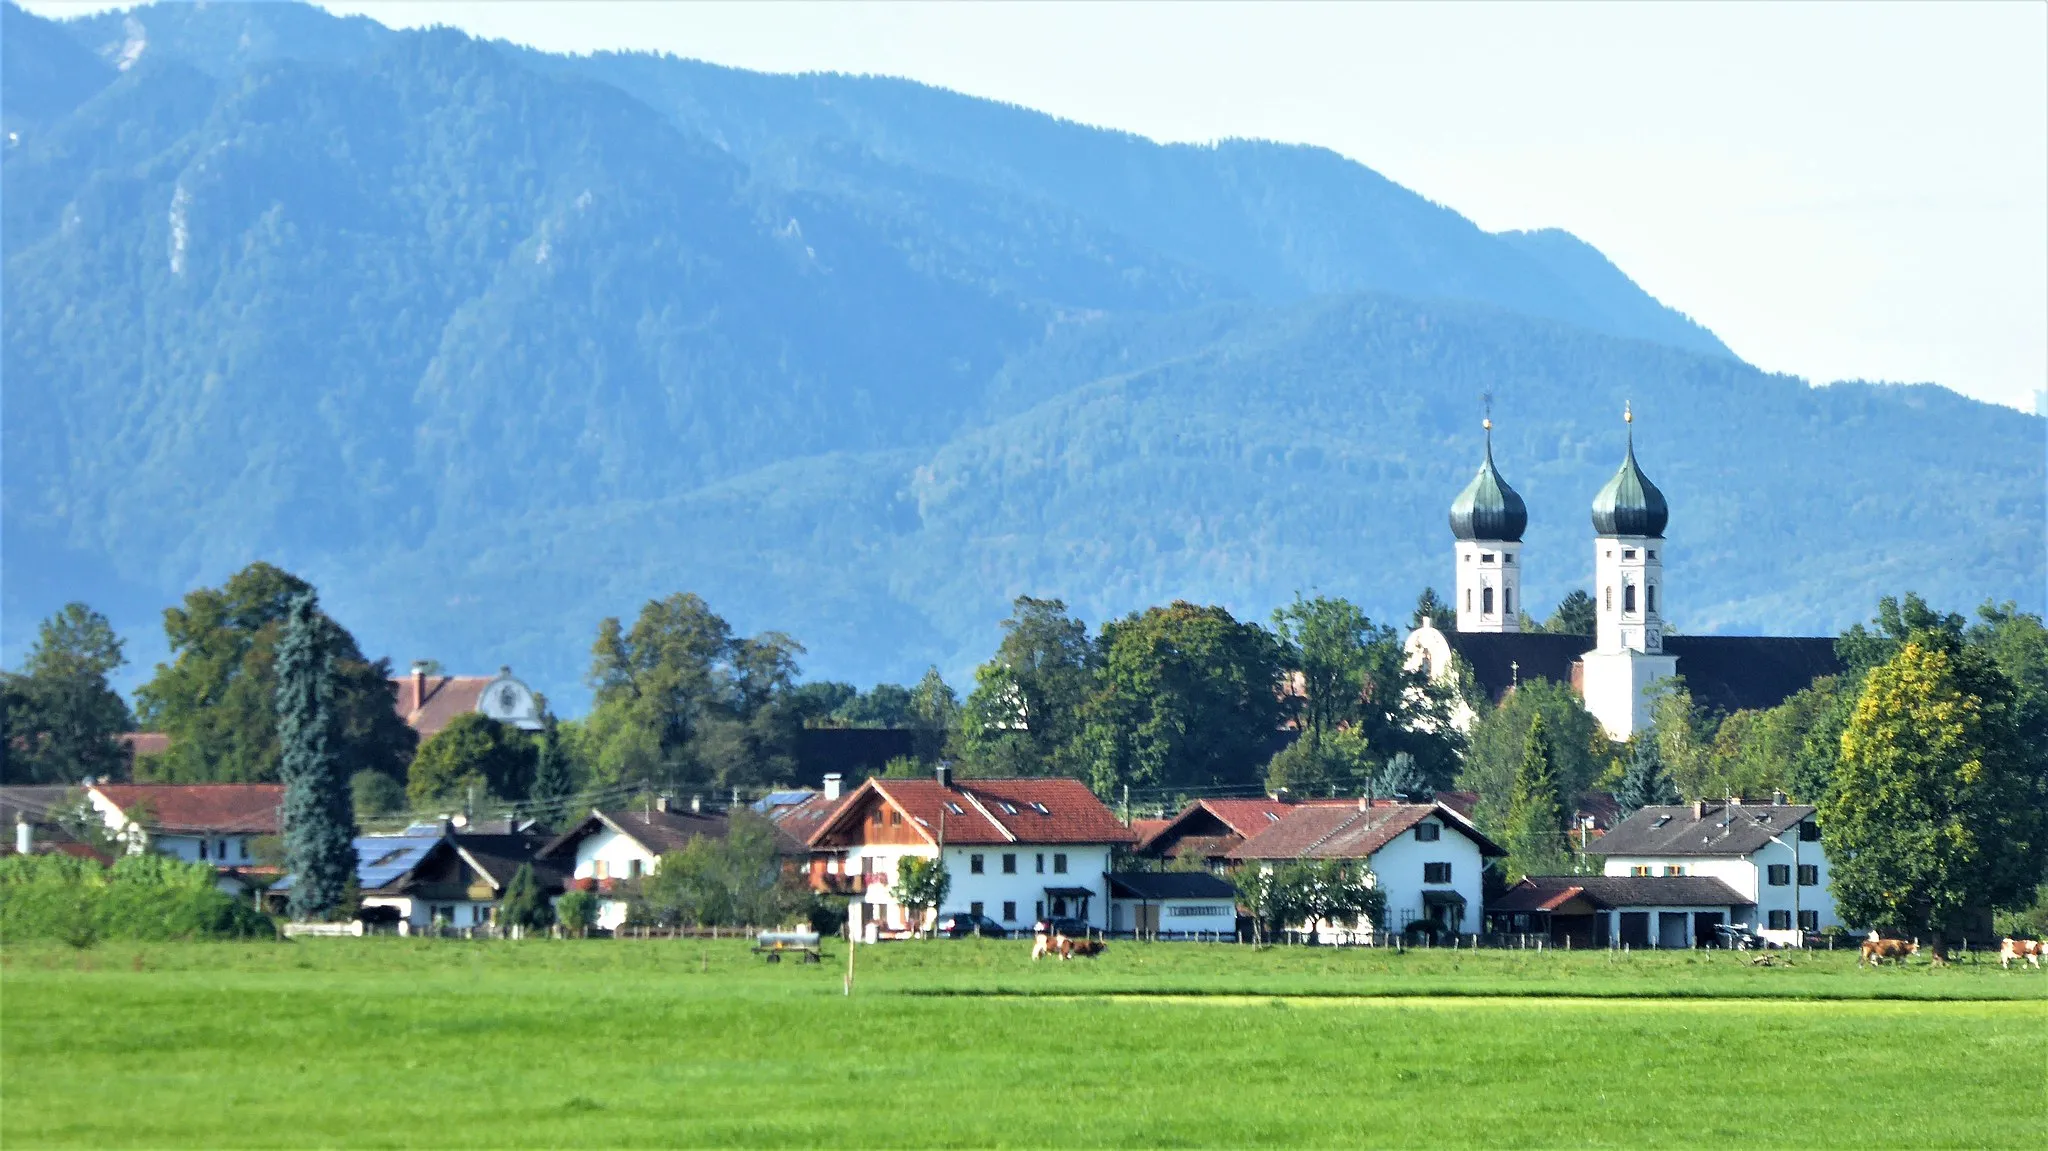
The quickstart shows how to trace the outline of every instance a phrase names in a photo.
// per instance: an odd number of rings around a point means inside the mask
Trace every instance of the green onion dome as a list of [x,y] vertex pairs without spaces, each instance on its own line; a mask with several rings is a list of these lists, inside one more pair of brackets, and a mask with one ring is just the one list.
[[1500,477],[1491,454],[1490,420],[1488,419],[1486,455],[1480,470],[1452,504],[1448,521],[1456,539],[1469,541],[1476,540],[1520,542],[1528,522],[1526,506],[1522,498]]
[[1667,525],[1669,513],[1665,496],[1643,473],[1633,453],[1632,430],[1632,411],[1624,415],[1631,428],[1627,453],[1620,469],[1599,491],[1592,504],[1592,523],[1599,536],[1635,536],[1661,538]]

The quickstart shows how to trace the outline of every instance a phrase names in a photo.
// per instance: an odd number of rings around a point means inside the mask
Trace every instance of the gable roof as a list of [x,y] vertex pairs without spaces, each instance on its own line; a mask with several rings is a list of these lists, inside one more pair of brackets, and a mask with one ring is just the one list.
[[729,827],[727,816],[716,814],[683,812],[593,808],[586,818],[539,849],[538,857],[548,859],[557,858],[588,836],[607,829],[629,838],[650,854],[658,856],[682,849],[700,835],[723,839]]
[[1205,872],[1120,872],[1107,875],[1111,898],[1151,900],[1184,899],[1223,899],[1235,903],[1236,891],[1232,884],[1218,876]]
[[1433,815],[1447,828],[1465,835],[1478,846],[1483,856],[1502,856],[1506,852],[1477,830],[1469,821],[1445,805],[1392,803],[1364,806],[1355,802],[1344,805],[1323,804],[1295,807],[1271,827],[1251,837],[1227,854],[1232,860],[1361,859],[1370,857],[1397,837]]
[[219,783],[211,784],[95,784],[91,789],[133,821],[132,808],[143,807],[149,816],[143,825],[149,830],[173,834],[190,833],[277,834],[285,790],[282,784],[248,783]]
[[565,872],[552,862],[537,857],[543,842],[539,837],[526,834],[476,834],[457,832],[448,838],[466,862],[497,889],[502,892],[522,865],[532,865],[537,886],[545,893],[557,893],[564,889]]
[[1265,831],[1290,811],[1301,806],[1353,806],[1355,801],[1343,799],[1296,799],[1268,797],[1249,798],[1215,798],[1194,800],[1171,818],[1141,834],[1135,850],[1140,854],[1154,854],[1171,857],[1192,849],[1206,856],[1223,857],[1247,838]]
[[414,729],[423,740],[439,732],[460,715],[476,711],[484,690],[499,677],[495,676],[421,676],[405,675],[390,677],[396,693],[395,709],[400,719]]
[[1132,842],[1134,836],[1084,784],[1070,778],[1024,778],[957,780],[950,786],[935,779],[870,779],[858,788],[812,832],[809,842],[814,847],[837,831],[851,828],[850,816],[879,801],[902,811],[913,828],[929,842],[936,842],[942,830],[948,845],[1053,844],[1107,844]]
[[[388,895],[405,893],[419,869],[442,854],[455,854],[501,893],[521,865],[532,864],[537,885],[545,895],[563,891],[567,877],[562,869],[535,855],[541,840],[529,834],[474,834],[450,831],[432,835],[376,835],[355,837],[353,842],[357,855],[357,885],[361,892]],[[285,875],[271,890],[285,893],[293,887],[295,876]]]
[[781,849],[785,855],[807,851],[812,835],[852,800],[853,792],[842,793],[837,799],[828,799],[822,792],[809,792],[801,802],[772,808],[767,815],[775,825],[782,840]]
[[1748,855],[1768,845],[1773,839],[1816,813],[1811,805],[1746,804],[1710,804],[1643,807],[1590,844],[1586,850],[1593,855],[1652,856],[1677,855],[1690,856]]
[[1648,906],[1693,907],[1726,907],[1751,905],[1749,901],[1720,879],[1702,876],[1621,876],[1572,875],[1566,876],[1529,876],[1487,903],[1487,912],[1550,911],[1582,895],[1595,909],[1606,910]]

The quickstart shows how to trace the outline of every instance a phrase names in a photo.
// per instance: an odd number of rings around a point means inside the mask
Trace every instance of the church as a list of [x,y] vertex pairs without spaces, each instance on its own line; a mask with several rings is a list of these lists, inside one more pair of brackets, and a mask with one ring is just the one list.
[[[1634,452],[1632,410],[1624,413],[1627,444],[1621,467],[1592,500],[1596,625],[1594,637],[1527,632],[1521,628],[1521,574],[1527,564],[1521,541],[1529,521],[1526,503],[1501,475],[1493,457],[1490,418],[1484,422],[1487,449],[1479,471],[1451,506],[1449,522],[1454,542],[1455,630],[1446,632],[1427,619],[1405,641],[1410,665],[1424,667],[1436,681],[1452,678],[1455,661],[1462,660],[1486,698],[1496,702],[1522,680],[1539,677],[1570,684],[1612,738],[1624,741],[1651,724],[1651,708],[1659,682],[1681,676],[1698,705],[1723,712],[1774,707],[1819,676],[1840,673],[1832,637],[1693,636],[1668,634],[1663,620],[1668,598],[1662,559],[1670,510],[1664,495],[1643,471]],[[1467,709],[1458,715],[1461,727],[1473,718]]]

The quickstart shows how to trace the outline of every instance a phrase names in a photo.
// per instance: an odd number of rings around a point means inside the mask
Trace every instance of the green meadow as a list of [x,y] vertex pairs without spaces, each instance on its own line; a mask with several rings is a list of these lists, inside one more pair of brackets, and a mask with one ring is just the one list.
[[832,942],[824,965],[764,964],[736,941],[460,942],[371,938],[272,944],[106,944],[89,951],[15,945],[0,951],[0,1145],[101,1147],[822,1145],[827,1146],[1656,1146],[1728,1141],[1755,1146],[2039,1146],[2048,1126],[2048,972],[1999,969],[1995,962],[1858,970],[1850,953],[1799,955],[1762,969],[1735,954],[1386,951],[1116,943],[1097,961],[1029,962],[1027,942],[931,941],[859,949],[852,996],[844,995],[845,946]]

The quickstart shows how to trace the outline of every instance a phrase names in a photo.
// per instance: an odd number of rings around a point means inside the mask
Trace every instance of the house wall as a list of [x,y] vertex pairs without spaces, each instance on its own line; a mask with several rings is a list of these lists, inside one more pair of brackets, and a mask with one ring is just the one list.
[[490,922],[494,902],[466,900],[428,900],[411,897],[367,895],[361,900],[364,907],[396,907],[405,922],[414,927],[428,927],[435,921],[437,911],[448,926],[465,928],[479,926]]
[[[1105,845],[1055,845],[1011,844],[945,848],[945,863],[952,880],[945,911],[968,911],[976,901],[982,903],[984,913],[1011,928],[1029,928],[1040,913],[1039,904],[1044,903],[1043,915],[1053,914],[1044,889],[1050,886],[1088,889],[1095,894],[1088,902],[1087,921],[1091,927],[1106,928],[1110,920],[1106,875],[1110,868],[1110,848]],[[1017,873],[1003,874],[1002,859],[1006,853],[1017,856]],[[971,856],[983,856],[984,874],[971,874]],[[1056,855],[1065,855],[1068,867],[1064,874],[1055,871]],[[1014,915],[1006,919],[1003,903],[1015,903]],[[1078,918],[1075,907],[1069,906],[1067,914]],[[1044,872],[1037,870],[1042,855]]]
[[1142,915],[1148,907],[1157,913],[1156,930],[1163,935],[1190,933],[1232,935],[1236,929],[1236,912],[1234,900],[1226,896],[1211,900],[1197,899],[1170,899],[1149,901],[1119,898],[1112,902],[1108,930],[1121,932],[1136,930]]
[[[1815,912],[1818,919],[1814,931],[1842,925],[1831,891],[1831,870],[1820,842],[1797,842],[1794,836],[1783,836],[1750,855],[1710,856],[1610,856],[1602,867],[1605,874],[1627,876],[1638,866],[1651,867],[1652,874],[1663,875],[1667,866],[1682,867],[1682,874],[1719,878],[1756,905],[1740,921],[1775,944],[1798,943],[1797,930],[1776,930],[1769,928],[1771,910],[1784,911],[1795,928],[1798,922],[1797,912]],[[1769,885],[1767,867],[1773,863],[1790,867],[1793,882],[1783,886]],[[1816,884],[1797,885],[1798,864],[1817,867]],[[1792,840],[1798,845],[1795,865],[1793,844],[1785,841]]]
[[[1454,930],[1467,933],[1480,931],[1483,920],[1483,860],[1478,845],[1457,829],[1432,816],[1423,822],[1440,828],[1438,840],[1431,842],[1417,840],[1413,829],[1404,832],[1372,855],[1370,863],[1381,890],[1387,895],[1387,930],[1398,932],[1414,919],[1425,918],[1427,911],[1422,898],[1424,891],[1457,891],[1465,900],[1464,913]],[[1451,882],[1447,884],[1423,883],[1424,863],[1443,862],[1451,863]]]
[[635,864],[639,874],[653,874],[659,858],[634,839],[606,827],[584,838],[577,844],[573,874],[575,878],[630,878],[636,874]]
[[[237,835],[213,836],[196,836],[159,834],[149,837],[148,848],[158,854],[172,856],[184,861],[205,862],[219,866],[254,865],[252,837]],[[200,853],[202,843],[206,846],[203,860]]]

